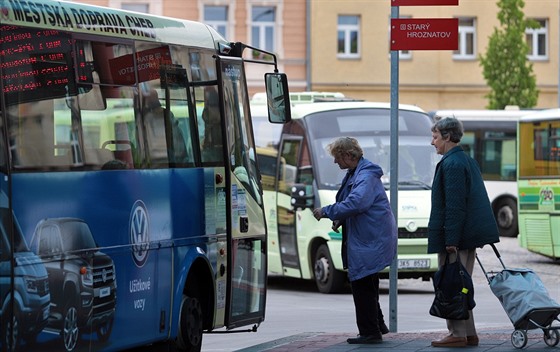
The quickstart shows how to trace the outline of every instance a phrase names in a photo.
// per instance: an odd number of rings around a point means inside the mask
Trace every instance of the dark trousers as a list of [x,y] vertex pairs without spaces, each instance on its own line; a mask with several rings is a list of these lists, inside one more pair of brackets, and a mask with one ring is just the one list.
[[379,277],[377,273],[351,282],[352,293],[355,306],[356,318],[359,334],[363,336],[370,336],[372,335],[381,337],[381,333],[378,325],[383,322],[383,316],[379,302]]

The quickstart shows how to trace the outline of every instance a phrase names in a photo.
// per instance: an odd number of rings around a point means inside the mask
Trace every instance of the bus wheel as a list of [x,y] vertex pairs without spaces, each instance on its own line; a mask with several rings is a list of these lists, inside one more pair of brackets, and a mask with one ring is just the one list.
[[499,201],[498,202],[495,207],[495,216],[496,220],[501,236],[506,237],[513,237],[517,236],[518,232],[517,209],[517,205],[515,201],[509,198],[506,198]]
[[62,328],[61,335],[66,351],[73,351],[77,344],[79,336],[78,321],[78,313],[75,305],[71,302],[67,304],[67,305],[64,311],[63,327]]
[[177,339],[177,346],[178,350],[188,352],[196,352],[201,351],[203,328],[203,317],[202,308],[199,300],[195,297],[190,297],[186,295],[183,295],[180,312],[179,321],[179,329]]
[[334,293],[339,292],[343,289],[345,282],[345,277],[344,273],[335,269],[333,263],[329,250],[326,244],[321,244],[316,251],[314,258],[314,272],[315,280],[318,290],[322,293]]

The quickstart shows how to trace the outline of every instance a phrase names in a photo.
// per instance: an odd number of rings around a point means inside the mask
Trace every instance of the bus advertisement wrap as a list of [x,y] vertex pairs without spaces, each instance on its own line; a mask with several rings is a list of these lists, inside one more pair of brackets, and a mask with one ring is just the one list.
[[[1,93],[0,156],[0,349],[4,351],[86,351],[122,350],[165,341],[176,351],[200,352],[204,333],[222,329],[226,333],[248,325],[254,332],[264,320],[266,299],[267,231],[265,221],[261,179],[255,156],[255,146],[242,50],[231,50],[231,44],[205,24],[59,1],[0,1],[0,65]],[[273,122],[282,124],[290,120],[285,105],[290,102],[286,83],[280,87],[270,82],[286,82],[286,76],[275,67],[263,82],[269,93],[267,100],[279,105]]]

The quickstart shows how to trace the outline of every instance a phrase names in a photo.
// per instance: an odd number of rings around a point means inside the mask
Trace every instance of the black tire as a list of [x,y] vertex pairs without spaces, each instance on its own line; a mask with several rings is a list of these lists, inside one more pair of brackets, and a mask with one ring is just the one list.
[[202,307],[200,301],[197,297],[190,297],[184,294],[183,293],[179,318],[179,329],[176,341],[177,349],[184,352],[201,352],[203,331],[203,316]]
[[544,342],[550,347],[554,347],[559,344],[560,338],[560,332],[556,329],[549,329],[551,330],[546,330],[545,329],[543,339],[544,337]]
[[96,331],[98,338],[99,342],[104,342],[108,341],[112,331],[114,321],[113,317],[106,322],[98,326],[97,325]]
[[517,205],[514,199],[509,198],[505,198],[498,201],[497,202],[494,207],[494,213],[499,230],[500,236],[507,237],[516,237],[518,234],[518,222]]
[[62,338],[65,350],[69,352],[75,349],[79,339],[78,316],[78,312],[75,303],[71,302],[64,308],[63,323],[62,328],[60,333]]
[[346,282],[346,276],[344,272],[335,269],[333,263],[329,250],[326,244],[321,244],[317,249],[314,256],[314,266],[313,264],[315,283],[320,293],[336,293],[342,291]]
[[[21,342],[21,330],[20,332],[21,325],[18,310],[16,309],[11,319],[2,319],[2,327],[1,331],[2,335],[2,352],[10,352],[19,350]],[[10,331],[13,330],[13,334],[10,340]],[[3,313],[9,313],[8,311]]]

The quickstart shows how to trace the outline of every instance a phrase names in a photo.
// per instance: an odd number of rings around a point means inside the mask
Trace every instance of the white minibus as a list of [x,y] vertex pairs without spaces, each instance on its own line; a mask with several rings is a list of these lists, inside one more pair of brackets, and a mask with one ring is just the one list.
[[[328,293],[340,291],[346,283],[346,275],[342,267],[341,252],[341,235],[332,231],[330,221],[326,218],[318,222],[312,215],[312,208],[333,203],[345,171],[339,169],[325,147],[339,136],[349,136],[357,138],[364,151],[365,157],[380,165],[385,173],[383,180],[389,193],[390,153],[390,103],[355,102],[342,101],[338,102],[317,102],[302,104],[292,104],[292,121],[284,126],[275,126],[267,123],[266,106],[253,102],[251,108],[258,164],[267,182],[263,182],[265,214],[269,232],[268,243],[268,274],[315,280],[319,292]],[[421,278],[428,281],[437,269],[437,256],[427,253],[427,228],[430,211],[431,184],[436,164],[439,158],[430,142],[431,117],[416,106],[400,105],[399,117],[398,274],[399,278]],[[302,186],[306,189],[307,205],[302,209],[296,209],[291,205],[293,186]],[[381,277],[388,277],[388,270],[384,270]]]

